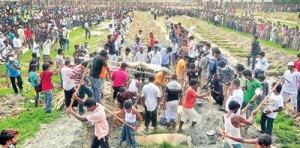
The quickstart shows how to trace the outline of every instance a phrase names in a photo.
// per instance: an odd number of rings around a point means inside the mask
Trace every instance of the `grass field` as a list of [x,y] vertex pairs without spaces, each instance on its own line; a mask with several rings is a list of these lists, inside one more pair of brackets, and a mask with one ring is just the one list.
[[[28,65],[31,58],[31,49],[24,54],[21,64],[23,69],[21,71],[22,77],[24,84],[23,83],[24,88],[23,97],[25,97],[26,101],[23,107],[27,109],[16,117],[9,117],[4,119],[0,121],[0,129],[11,128],[16,129],[20,131],[20,138],[19,142],[22,143],[26,139],[34,136],[40,128],[41,124],[47,124],[52,122],[56,119],[61,116],[63,112],[59,110],[55,110],[50,114],[45,114],[44,109],[39,107],[35,108],[33,103],[28,102],[34,97],[30,90],[29,84],[27,80]],[[97,48],[103,46],[104,42],[102,41],[106,41],[106,36],[109,31],[101,31],[102,35],[99,37],[91,37],[91,39],[84,39],[84,29],[78,28],[70,32],[70,50],[65,51],[66,56],[72,56],[74,49],[74,45],[77,44],[82,45],[86,40],[90,46],[90,53]],[[6,88],[2,87],[0,90],[0,97],[8,94],[14,94],[13,89],[11,88]],[[54,86],[59,84],[59,75],[54,75],[53,80]],[[57,53],[55,49],[51,49],[51,59],[55,59]],[[54,93],[53,96],[62,91],[61,89],[54,89]],[[4,65],[1,65],[0,70],[1,73],[5,71]],[[0,82],[5,82],[5,78],[0,78]],[[40,99],[43,99],[43,95],[41,95]],[[39,52],[42,53],[42,51]]]

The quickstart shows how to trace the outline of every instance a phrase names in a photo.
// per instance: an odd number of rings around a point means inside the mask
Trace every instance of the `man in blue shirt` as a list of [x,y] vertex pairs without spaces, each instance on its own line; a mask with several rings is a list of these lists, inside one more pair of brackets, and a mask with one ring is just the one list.
[[9,57],[9,61],[6,63],[5,67],[7,70],[9,74],[12,86],[14,90],[15,94],[18,94],[18,88],[17,88],[15,79],[17,79],[17,84],[19,88],[21,93],[22,93],[23,88],[22,86],[22,82],[23,84],[22,79],[20,73],[21,66],[19,62],[15,61],[14,62],[14,57]]
[[161,49],[161,53],[162,59],[161,66],[169,68],[171,56],[172,54],[172,48],[170,47],[166,48],[168,49],[163,48]]

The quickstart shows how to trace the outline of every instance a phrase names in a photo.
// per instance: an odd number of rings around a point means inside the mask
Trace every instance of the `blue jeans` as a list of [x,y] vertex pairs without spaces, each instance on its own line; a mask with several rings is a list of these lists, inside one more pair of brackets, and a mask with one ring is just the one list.
[[[84,99],[85,95],[86,93],[88,97],[93,97],[93,93],[90,88],[85,85],[82,85],[79,90],[79,91],[78,95],[80,99]],[[83,111],[83,104],[80,104],[79,102],[79,111]]]
[[256,58],[256,55],[252,55],[252,60],[253,58],[252,63],[252,72],[255,68]]
[[66,47],[68,51],[70,48],[70,40],[69,39],[65,39],[65,43],[63,45],[63,50],[66,50]]
[[96,102],[100,103],[101,98],[100,97],[100,78],[91,78],[92,88],[94,94],[94,98],[96,101]]
[[51,112],[52,108],[52,90],[50,90],[42,93],[44,93],[44,98],[46,106],[45,105],[46,112]]

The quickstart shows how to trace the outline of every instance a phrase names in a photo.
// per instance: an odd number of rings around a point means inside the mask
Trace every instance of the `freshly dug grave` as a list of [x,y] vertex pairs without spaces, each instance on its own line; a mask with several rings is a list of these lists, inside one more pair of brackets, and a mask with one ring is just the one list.
[[25,108],[21,106],[20,106],[23,102],[24,104],[24,99],[21,95],[17,94],[19,95],[7,95],[0,97],[0,107],[1,105],[0,112],[0,120],[5,118],[13,116],[17,116],[20,113],[25,110]]

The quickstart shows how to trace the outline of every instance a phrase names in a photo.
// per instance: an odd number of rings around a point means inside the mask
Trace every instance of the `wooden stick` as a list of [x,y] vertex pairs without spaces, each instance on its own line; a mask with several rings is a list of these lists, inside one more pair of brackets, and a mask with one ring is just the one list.
[[228,142],[228,138],[223,136],[225,135],[224,134],[223,129],[222,129],[219,127],[218,127],[220,134],[221,132],[222,138],[226,138],[225,139],[229,145],[231,147],[229,148],[233,148],[233,146]]
[[[134,127],[133,127],[122,119],[117,116],[111,111],[105,108],[104,107],[105,110],[117,119],[131,128],[134,129]],[[146,135],[145,135],[140,131],[137,129],[136,131],[143,136],[146,137]]]
[[[87,65],[81,78],[75,92],[73,93],[76,94],[77,94],[85,77],[89,68],[89,67],[91,63],[91,61],[89,61],[88,65]],[[71,102],[69,106],[69,109],[72,109],[72,106],[74,102],[75,98],[72,96]]]
[[251,100],[250,100],[246,106],[242,111],[242,115],[245,114],[249,107],[250,107],[252,101],[253,103],[257,98],[258,97],[255,93],[254,95]]
[[257,107],[254,111],[256,111],[256,112],[261,109],[262,105],[266,102],[269,97],[280,83],[282,82],[282,77],[270,91],[268,94]]
[[210,110],[211,110],[212,118],[212,125],[215,126],[215,116],[213,110],[213,105],[212,100],[213,102],[213,98],[210,94],[209,96]]

